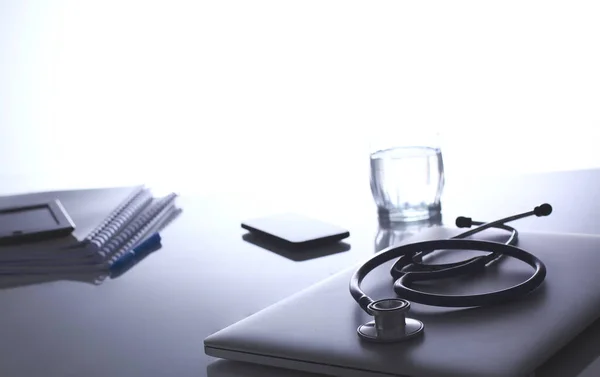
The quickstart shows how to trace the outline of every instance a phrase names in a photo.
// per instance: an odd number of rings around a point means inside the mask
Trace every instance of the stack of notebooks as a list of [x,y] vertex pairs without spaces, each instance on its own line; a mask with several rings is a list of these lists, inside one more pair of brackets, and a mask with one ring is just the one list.
[[113,266],[128,253],[146,240],[164,229],[181,211],[175,204],[177,195],[173,193],[160,197],[154,197],[151,191],[143,186],[35,193],[0,197],[0,208],[26,206],[32,203],[59,201],[75,226],[75,230],[69,235],[40,241],[9,245],[0,245],[0,276],[31,274],[76,274],[89,273],[108,274]]

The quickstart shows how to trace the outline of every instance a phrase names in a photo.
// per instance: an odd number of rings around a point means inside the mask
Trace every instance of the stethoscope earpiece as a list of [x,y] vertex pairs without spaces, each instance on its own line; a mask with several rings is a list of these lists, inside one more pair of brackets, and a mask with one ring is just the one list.
[[551,214],[553,209],[551,205],[547,203],[542,204],[542,205],[535,207],[533,211],[535,215],[539,217],[543,216],[547,216]]
[[397,298],[389,298],[376,301],[368,305],[367,309],[374,318],[374,320],[360,326],[357,331],[361,338],[368,341],[383,343],[398,342],[412,338],[420,334],[425,327],[421,321],[411,318],[407,318],[406,314],[410,309],[410,302],[406,300]]

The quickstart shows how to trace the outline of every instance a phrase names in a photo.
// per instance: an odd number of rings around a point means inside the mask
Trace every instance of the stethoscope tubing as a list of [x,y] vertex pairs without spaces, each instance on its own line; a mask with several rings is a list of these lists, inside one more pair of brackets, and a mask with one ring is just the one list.
[[[416,252],[413,257],[405,256],[400,257],[396,263],[392,267],[390,273],[395,280],[401,278],[404,274],[403,269],[410,265],[412,271],[426,271],[431,272],[460,266],[470,262],[476,258],[473,258],[458,262],[442,264],[427,264],[423,263],[423,257],[436,250],[434,250]],[[504,243],[508,245],[516,245],[518,241],[518,231],[514,228],[505,224],[496,224],[482,227],[487,224],[483,222],[473,221],[472,224],[478,227],[462,233],[451,238],[452,239],[462,239],[478,233],[490,228],[495,228],[504,230],[510,232],[510,236]],[[502,256],[502,254],[495,253],[491,253],[484,257],[486,267],[498,261]]]
[[[380,265],[395,258],[399,258],[391,272],[395,279],[394,290],[402,299],[433,306],[465,307],[484,306],[516,298],[537,288],[546,277],[546,268],[542,261],[533,255],[515,246],[518,239],[518,232],[512,227],[506,225],[505,223],[534,215],[540,217],[552,214],[552,207],[546,202],[530,211],[485,223],[472,221],[469,217],[458,217],[455,224],[460,228],[478,226],[449,239],[419,242],[400,246],[393,246],[373,256],[357,269],[351,278],[349,288],[352,296],[364,311],[370,314],[369,307],[374,301],[361,290],[360,284],[366,275]],[[431,280],[475,273],[503,256],[507,255],[529,264],[536,272],[524,282],[509,288],[483,294],[469,295],[444,295],[421,292],[408,287],[409,282]],[[444,249],[462,249],[483,251],[491,253],[455,263],[432,265],[422,263],[423,257],[431,252]],[[505,243],[469,239],[465,238],[490,228],[497,228],[510,231],[511,235]],[[403,269],[409,265],[414,269],[404,273]]]
[[485,257],[477,257],[467,263],[453,268],[430,272],[410,272],[406,273],[394,283],[394,290],[398,296],[410,301],[426,305],[448,307],[475,307],[499,304],[527,294],[537,288],[544,281],[546,274],[546,267],[538,258],[524,250],[511,245],[486,241],[463,239],[448,239],[450,240],[427,241],[421,245],[417,244],[410,245],[416,247],[421,246],[425,247],[451,249],[460,249],[486,251],[494,250],[494,253],[511,256],[530,265],[535,271],[528,279],[521,283],[505,289],[482,294],[464,295],[448,295],[428,293],[415,290],[407,286],[412,282],[439,279],[475,273],[483,270],[486,266],[487,262]]
[[[456,220],[456,227],[463,228],[477,227],[448,239],[424,241],[397,246],[392,246],[373,256],[357,269],[351,278],[349,287],[351,295],[363,310],[374,317],[374,321],[368,322],[358,327],[357,332],[360,338],[367,341],[385,343],[401,341],[412,338],[423,332],[424,324],[417,319],[406,317],[411,302],[432,306],[451,307],[477,307],[494,305],[521,298],[539,287],[543,282],[547,273],[546,268],[542,261],[532,254],[516,246],[519,234],[516,229],[504,223],[534,215],[540,217],[552,214],[552,208],[547,202],[530,211],[486,223],[473,221],[469,218],[459,216]],[[481,294],[463,295],[447,295],[418,291],[408,286],[414,282],[448,278],[464,275],[477,274],[505,255],[515,258],[527,264],[534,269],[534,273],[524,281],[511,287]],[[398,258],[391,270],[394,280],[394,290],[397,297],[375,301],[363,292],[360,286],[361,282],[371,271],[394,258]],[[473,250],[486,252],[490,254],[474,257],[458,262],[442,264],[430,264],[424,263],[423,257],[437,250]],[[490,228],[498,228],[510,232],[510,237],[503,243],[466,238]]]
[[522,283],[506,289],[483,294],[465,296],[459,295],[452,296],[426,293],[414,290],[405,285],[411,282],[444,278],[474,273],[484,268],[486,264],[484,257],[476,257],[467,262],[455,267],[437,271],[417,272],[408,272],[394,283],[394,289],[398,296],[410,301],[433,306],[462,307],[485,306],[517,297],[531,291],[542,283],[546,275],[546,267],[537,257],[517,247],[501,243],[487,241],[463,239],[449,239],[420,242],[389,248],[380,253],[375,255],[358,268],[350,280],[350,293],[364,311],[369,313],[368,306],[374,301],[361,290],[360,284],[366,275],[382,264],[395,258],[416,253],[422,250],[437,250],[442,249],[455,250],[459,249],[489,251],[503,255],[508,255],[526,263],[535,269],[535,273]]

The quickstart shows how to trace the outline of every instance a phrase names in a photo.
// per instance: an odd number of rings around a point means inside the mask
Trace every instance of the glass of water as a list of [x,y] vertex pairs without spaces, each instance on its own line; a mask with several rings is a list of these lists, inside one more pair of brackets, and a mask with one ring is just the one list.
[[441,211],[441,198],[445,180],[442,154],[439,135],[435,133],[420,133],[400,137],[377,143],[372,143],[370,159],[370,178],[371,190],[378,210],[379,218],[385,221],[394,222],[409,222],[426,220],[439,215]]

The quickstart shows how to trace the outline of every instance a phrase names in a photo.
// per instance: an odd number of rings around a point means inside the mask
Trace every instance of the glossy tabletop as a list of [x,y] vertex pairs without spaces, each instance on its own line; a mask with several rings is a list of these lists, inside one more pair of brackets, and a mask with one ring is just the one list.
[[[261,194],[186,194],[184,189],[178,203],[184,211],[181,217],[162,233],[163,246],[124,274],[95,286],[84,281],[92,276],[69,277],[80,281],[54,279],[46,282],[17,278],[0,278],[0,376],[128,376],[256,376],[281,375],[281,371],[236,363],[219,361],[204,354],[203,341],[205,337],[341,270],[361,262],[374,253],[430,224],[390,228],[379,225],[368,189],[342,189],[336,185],[320,190],[297,189],[278,193],[266,190]],[[579,171],[490,178],[475,185],[466,179],[448,183],[443,199],[443,223],[451,225],[458,214],[486,220],[527,210],[543,202],[554,205],[554,212],[549,218],[529,218],[514,224],[518,229],[586,233],[600,233],[598,190],[600,183],[600,170]],[[284,211],[297,211],[350,229],[351,236],[342,244],[301,254],[258,244],[246,235],[240,224],[244,219]],[[599,367],[593,363],[600,354],[600,324],[596,324],[545,366],[545,370],[567,376],[587,376]]]
[[[443,222],[451,224],[458,214],[486,220],[525,210],[547,200],[556,210],[548,219],[526,219],[515,224],[520,229],[597,233],[599,171],[588,171],[502,178],[498,174],[600,167],[597,138],[600,87],[599,10],[598,2],[551,3],[547,2],[392,2],[370,6],[342,1],[136,1],[14,1],[0,1],[0,193],[144,183],[154,188],[179,191],[183,215],[162,233],[163,247],[118,278],[99,284],[61,280],[38,284],[31,280],[0,278],[0,376],[268,376],[268,370],[218,361],[204,355],[203,338],[218,330],[351,265],[357,264],[379,250],[417,231],[420,227],[379,229],[368,185],[368,156],[374,140],[399,140],[417,130],[428,128],[442,130],[447,184],[443,199]],[[348,228],[352,234],[345,244],[300,255],[253,245],[239,226],[242,219],[285,211],[299,212]],[[590,348],[572,348],[584,367],[596,359],[600,336],[588,331]]]

